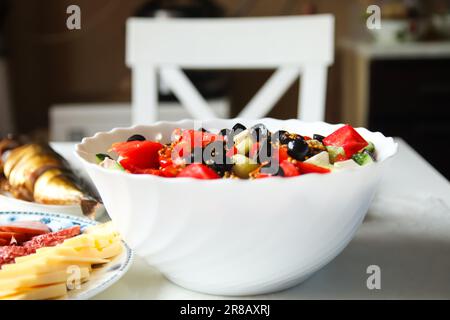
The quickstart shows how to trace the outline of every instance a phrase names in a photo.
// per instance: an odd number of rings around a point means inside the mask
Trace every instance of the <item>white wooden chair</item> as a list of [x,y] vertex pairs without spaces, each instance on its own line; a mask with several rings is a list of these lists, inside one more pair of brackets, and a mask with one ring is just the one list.
[[257,18],[170,19],[130,18],[127,22],[126,62],[132,70],[132,121],[136,124],[148,123],[157,120],[158,93],[157,86],[157,72],[174,94],[195,119],[216,118],[206,102],[186,76],[182,69],[277,69],[238,116],[245,118],[260,118],[267,114],[278,100],[296,79],[301,75],[298,115],[304,121],[324,120],[327,73],[327,67],[333,63],[334,55],[334,17],[330,15],[315,15],[311,16],[300,16]]

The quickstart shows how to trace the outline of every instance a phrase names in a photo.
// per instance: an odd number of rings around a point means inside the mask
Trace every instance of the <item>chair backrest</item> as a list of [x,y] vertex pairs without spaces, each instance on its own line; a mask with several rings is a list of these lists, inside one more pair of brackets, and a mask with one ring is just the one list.
[[157,73],[180,101],[190,112],[194,118],[203,119],[216,117],[208,105],[183,72],[181,68],[194,69],[277,69],[274,73],[240,113],[239,117],[250,118],[259,118],[267,114],[282,95],[300,75],[302,79],[299,98],[299,117],[306,121],[324,120],[327,73],[327,67],[333,63],[334,55],[334,17],[330,15],[314,15],[312,16],[300,16],[256,18],[170,19],[140,18],[130,18],[127,22],[126,62],[132,70],[132,109],[134,123],[146,123],[157,120]]

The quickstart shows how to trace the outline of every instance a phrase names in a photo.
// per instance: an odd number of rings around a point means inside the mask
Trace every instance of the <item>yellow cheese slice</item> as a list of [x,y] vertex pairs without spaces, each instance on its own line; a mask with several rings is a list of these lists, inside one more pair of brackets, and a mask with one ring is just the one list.
[[47,286],[33,288],[29,290],[15,294],[2,297],[0,299],[5,300],[35,300],[52,299],[57,298],[63,296],[67,294],[67,288],[65,283],[56,284]]
[[20,276],[26,274],[37,274],[48,273],[56,271],[67,270],[68,267],[75,265],[81,268],[85,267],[92,271],[91,263],[87,262],[61,261],[54,260],[49,263],[44,256],[43,258],[36,259],[28,263],[13,264],[9,265],[4,265],[0,271],[0,279],[5,279],[7,278]]
[[92,248],[85,248],[78,250],[77,251],[79,255],[87,257],[94,257],[106,259],[112,258],[116,256],[122,252],[123,248],[123,246],[121,242],[115,242],[100,250]]
[[86,234],[83,234],[66,240],[59,246],[78,248],[89,247],[95,247],[95,240],[94,236]]
[[[77,251],[75,249],[68,247],[61,247],[57,246],[59,247],[48,247],[42,248],[37,250],[35,254],[33,254],[26,256],[16,258],[15,261],[16,264],[21,263],[27,262],[38,258],[51,255],[55,255],[70,256],[77,255]],[[41,250],[41,249],[45,249],[46,250]]]
[[[8,290],[15,290],[16,292],[20,290],[25,290],[28,288],[47,285],[59,283],[66,283],[69,277],[74,275],[68,270],[61,270],[50,273],[38,274],[28,274],[20,276],[0,280],[0,296],[9,295],[3,291]],[[84,267],[79,270],[80,281],[83,282],[89,280],[90,272],[88,268]]]
[[92,248],[90,247],[78,248],[76,249],[69,246],[63,246],[47,247],[39,249],[33,254],[27,256],[19,257],[15,259],[15,263],[18,264],[30,261],[41,257],[53,255],[66,256],[72,256],[94,258],[101,258],[105,259],[113,257],[120,253],[122,249],[122,244],[120,241],[116,241],[101,249]]
[[88,247],[101,249],[111,244],[120,240],[120,238],[117,233],[93,233],[91,234],[85,234],[68,239],[63,242],[60,246],[67,247],[72,247],[77,249],[84,248]]

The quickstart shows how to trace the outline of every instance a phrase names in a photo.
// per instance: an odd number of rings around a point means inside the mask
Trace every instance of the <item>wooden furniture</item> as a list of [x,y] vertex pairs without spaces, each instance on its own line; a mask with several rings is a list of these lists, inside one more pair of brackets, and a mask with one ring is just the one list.
[[273,68],[278,69],[242,111],[239,116],[245,118],[260,118],[267,114],[289,86],[301,75],[302,79],[298,113],[301,118],[308,121],[322,120],[324,116],[327,71],[327,67],[334,62],[334,18],[330,15],[315,15],[315,16],[260,18],[190,19],[174,19],[130,18],[127,23],[126,61],[132,72],[132,104],[133,108],[132,121],[136,123],[148,123],[157,120],[157,73],[179,100],[189,111],[193,118],[201,119],[217,117],[181,69],[264,69]]

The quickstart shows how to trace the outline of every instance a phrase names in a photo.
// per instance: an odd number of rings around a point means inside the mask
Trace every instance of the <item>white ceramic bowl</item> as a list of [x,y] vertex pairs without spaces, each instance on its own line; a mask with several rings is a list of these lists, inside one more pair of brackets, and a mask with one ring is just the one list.
[[[287,288],[299,283],[329,262],[340,253],[352,238],[367,212],[383,170],[387,164],[386,160],[396,154],[397,146],[393,139],[364,129],[358,129],[362,136],[374,143],[377,149],[378,162],[372,165],[324,175],[312,174],[289,178],[273,178],[257,180],[197,180],[189,178],[171,179],[148,175],[135,175],[117,171],[109,171],[95,164],[94,155],[109,149],[112,143],[125,140],[133,134],[142,134],[148,139],[163,138],[163,142],[167,142],[173,128],[193,128],[193,120],[184,120],[179,122],[159,122],[153,125],[120,128],[85,139],[77,147],[76,151],[96,186],[113,221],[131,248],[151,265],[155,266],[170,280],[186,288],[207,293],[225,295],[245,295],[266,293]],[[256,121],[248,121],[241,119],[203,121],[200,125],[208,129],[230,128],[238,121],[247,126],[262,122],[272,131],[282,129],[306,135],[316,133],[327,135],[341,126],[321,122],[307,123],[296,120],[286,120],[263,119]]]

